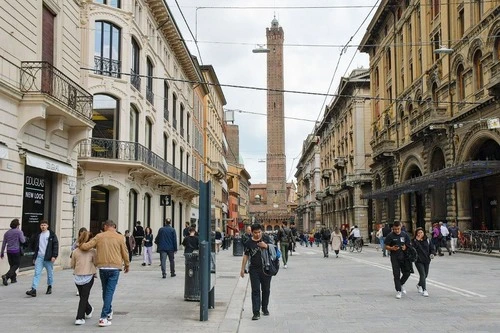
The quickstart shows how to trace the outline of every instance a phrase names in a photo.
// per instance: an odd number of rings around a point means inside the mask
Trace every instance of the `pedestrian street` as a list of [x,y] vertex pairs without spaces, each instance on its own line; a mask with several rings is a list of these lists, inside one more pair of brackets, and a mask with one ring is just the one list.
[[395,292],[390,261],[389,257],[382,257],[380,250],[376,250],[374,245],[364,246],[362,253],[341,251],[338,259],[330,252],[329,258],[323,258],[322,247],[297,247],[297,251],[289,258],[287,270],[281,268],[277,276],[272,279],[269,310],[271,315],[251,322],[251,306],[250,289],[247,293],[239,332],[246,333],[260,329],[269,332],[433,332],[498,332],[500,325],[500,290],[498,286],[500,275],[500,257],[496,258],[459,253],[451,256],[436,257],[432,261],[427,281],[430,297],[424,297],[417,292],[418,273],[416,269],[406,284],[407,293],[399,300],[395,298]]
[[[500,274],[500,258],[458,253],[435,258],[431,264],[428,285],[429,297],[422,297],[415,288],[419,274],[412,274],[406,285],[408,294],[396,300],[389,257],[383,258],[373,245],[365,246],[361,253],[341,251],[338,259],[330,253],[329,258],[323,258],[321,247],[299,247],[289,259],[287,270],[281,267],[279,273],[271,280],[270,315],[255,321],[251,320],[251,290],[248,277],[239,278],[242,257],[233,256],[232,247],[217,254],[217,269],[215,285],[215,308],[209,310],[208,321],[200,322],[199,302],[186,302],[183,297],[185,277],[183,256],[178,253],[176,257],[176,277],[162,279],[159,265],[159,257],[155,252],[152,266],[141,266],[142,260],[134,256],[129,274],[121,274],[113,303],[114,316],[111,327],[97,328],[97,318],[88,319],[84,325],[78,327],[74,325],[78,299],[72,276],[72,270],[56,270],[52,295],[45,295],[46,274],[42,274],[39,296],[33,298],[23,294],[31,285],[32,274],[21,273],[18,283],[0,287],[0,320],[3,332],[94,332],[98,331],[119,332],[228,332],[339,332],[466,332],[497,332],[500,325],[500,292],[498,285]],[[98,314],[102,306],[100,280],[96,280],[89,300]]]

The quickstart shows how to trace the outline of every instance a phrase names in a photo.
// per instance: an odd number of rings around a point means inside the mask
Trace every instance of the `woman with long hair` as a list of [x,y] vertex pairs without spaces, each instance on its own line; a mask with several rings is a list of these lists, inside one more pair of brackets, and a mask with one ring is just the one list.
[[[78,247],[73,252],[71,258],[71,266],[74,270],[74,281],[78,290],[80,299],[75,322],[75,325],[81,325],[85,323],[85,319],[91,318],[94,309],[88,301],[91,289],[93,285],[96,272],[95,260],[96,256],[96,250],[92,249],[88,251],[83,251]],[[87,231],[83,231],[80,235],[77,241],[79,245],[86,243],[93,235]]]
[[153,237],[152,230],[150,227],[146,227],[145,230],[145,234],[143,239],[144,249],[144,261],[142,265],[142,266],[151,265],[152,263],[152,255]]
[[427,238],[423,229],[419,227],[415,231],[414,237],[412,241],[412,245],[417,251],[418,256],[415,265],[418,271],[420,279],[417,285],[417,289],[419,293],[426,297],[430,296],[426,288],[426,279],[428,275],[429,271],[430,262],[434,255],[434,251],[433,247]]

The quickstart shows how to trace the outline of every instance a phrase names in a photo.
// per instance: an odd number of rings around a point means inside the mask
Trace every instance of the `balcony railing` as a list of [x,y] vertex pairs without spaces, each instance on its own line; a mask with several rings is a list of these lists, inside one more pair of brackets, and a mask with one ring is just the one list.
[[80,144],[79,158],[98,158],[114,160],[139,162],[148,165],[166,176],[171,178],[187,186],[196,191],[199,189],[198,182],[193,178],[187,174],[181,171],[144,146],[136,142],[120,141],[108,139],[97,138],[93,138]]
[[390,156],[396,147],[395,141],[391,138],[389,133],[390,129],[384,129],[376,136],[374,138],[370,143],[372,147],[372,152],[373,158],[383,157]]
[[131,74],[130,79],[131,85],[139,91],[140,91],[141,82],[141,78],[139,74],[134,71],[134,69],[131,69]]
[[23,61],[21,64],[21,82],[20,87],[22,92],[27,93],[41,93],[49,95],[69,108],[73,114],[86,120],[91,120],[92,116],[93,102],[93,96],[80,86],[48,62],[42,61],[35,62],[31,61]]
[[151,87],[147,87],[146,90],[146,97],[147,101],[151,103],[153,106],[154,104],[154,92],[153,92]]
[[114,77],[119,79],[121,76],[121,61],[102,57],[98,56],[94,56],[94,73],[96,74]]

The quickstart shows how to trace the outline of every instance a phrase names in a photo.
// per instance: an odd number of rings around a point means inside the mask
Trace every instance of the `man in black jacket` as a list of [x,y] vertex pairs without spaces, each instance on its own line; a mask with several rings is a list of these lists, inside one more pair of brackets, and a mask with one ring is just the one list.
[[396,298],[401,300],[402,294],[406,294],[406,290],[403,286],[410,276],[412,268],[412,263],[407,261],[405,257],[405,253],[410,245],[410,239],[407,233],[401,230],[401,225],[399,221],[394,222],[392,231],[385,239],[385,248],[390,251],[390,256],[393,274],[395,288],[397,292]]
[[58,241],[57,237],[53,231],[49,230],[49,225],[47,220],[42,220],[40,223],[41,232],[34,237],[33,250],[34,248],[33,262],[35,266],[35,271],[32,283],[32,286],[30,290],[26,291],[26,294],[35,298],[37,294],[36,290],[40,280],[42,269],[45,268],[47,272],[47,289],[46,294],[52,294],[53,276],[53,264],[58,256]]
[[135,237],[134,238],[135,242],[135,246],[133,250],[133,251],[135,255],[142,255],[142,245],[145,233],[140,221],[137,221],[131,236]]

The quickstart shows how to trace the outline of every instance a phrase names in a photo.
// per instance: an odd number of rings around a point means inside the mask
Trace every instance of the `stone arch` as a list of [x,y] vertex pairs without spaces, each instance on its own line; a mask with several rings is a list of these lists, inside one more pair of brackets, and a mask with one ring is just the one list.
[[467,55],[467,58],[470,63],[473,63],[473,58],[475,53],[479,50],[484,54],[483,50],[483,44],[482,40],[478,37],[476,37],[469,43],[469,47]]
[[481,123],[473,126],[466,134],[461,142],[456,155],[459,158],[458,163],[462,163],[469,160],[472,160],[474,155],[484,142],[490,139],[500,144],[500,132],[498,129],[490,130],[487,129],[487,125],[485,123]]
[[415,168],[419,170],[420,171],[420,175],[423,174],[423,170],[424,170],[423,166],[424,164],[421,158],[422,157],[414,156],[416,155],[411,155],[403,162],[402,167],[401,178],[400,176],[401,181],[405,181],[411,178],[415,174],[414,171]]

